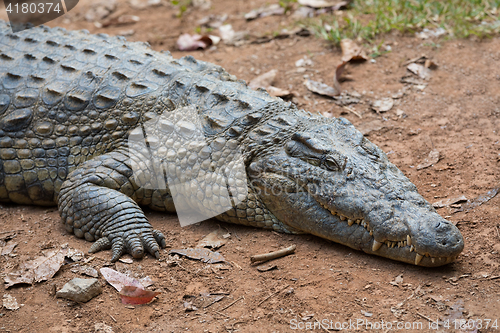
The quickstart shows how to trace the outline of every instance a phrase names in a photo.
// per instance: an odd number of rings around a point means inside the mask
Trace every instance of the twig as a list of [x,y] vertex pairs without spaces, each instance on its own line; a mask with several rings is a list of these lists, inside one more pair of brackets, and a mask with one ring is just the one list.
[[4,231],[0,232],[0,234],[12,233],[19,232],[23,232],[25,231],[21,229],[17,229],[17,230]]
[[231,317],[225,314],[218,311],[216,311],[214,312],[220,315],[225,316],[227,318],[231,318]]
[[428,317],[418,312],[417,313],[418,315],[423,318],[429,321],[429,322],[433,322],[431,321],[433,320]]
[[292,245],[292,246],[272,252],[265,254],[255,255],[250,258],[251,262],[264,261],[275,259],[281,257],[294,253],[296,248],[296,245]]
[[271,294],[264,299],[260,302],[259,302],[257,306],[259,306],[266,301],[272,297],[276,295],[288,287],[290,286],[288,285],[286,285],[286,286],[275,292]]
[[488,280],[492,280],[500,278],[500,274],[499,276],[493,276],[488,278]]
[[362,117],[358,112],[351,108],[347,106],[343,106],[343,108],[359,117],[361,120],[362,118]]
[[500,239],[499,227],[497,225],[495,228],[497,235],[498,238]]
[[114,322],[117,323],[117,320],[111,315],[109,315]]
[[223,308],[217,311],[223,311],[235,304],[237,302],[241,300],[242,299],[244,299],[244,296],[240,296],[240,297],[228,305]]

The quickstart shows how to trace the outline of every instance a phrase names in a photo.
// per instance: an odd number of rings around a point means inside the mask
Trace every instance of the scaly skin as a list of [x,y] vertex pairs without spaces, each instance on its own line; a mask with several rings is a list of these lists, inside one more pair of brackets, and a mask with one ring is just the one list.
[[[163,235],[151,227],[139,206],[175,212],[172,188],[158,186],[157,182],[180,183],[189,210],[211,212],[218,220],[294,233],[310,233],[373,254],[422,266],[439,266],[453,261],[463,248],[463,239],[457,228],[439,216],[429,203],[418,194],[415,186],[391,163],[380,149],[371,143],[345,119],[328,119],[305,112],[262,91],[253,91],[218,66],[186,57],[176,61],[167,53],[154,52],[146,44],[126,42],[122,39],[55,28],[39,27],[12,34],[5,23],[0,21],[0,201],[24,204],[57,205],[67,230],[94,243],[90,252],[112,247],[114,261],[127,251],[138,259],[148,252],[157,257],[165,242]],[[198,132],[206,141],[192,141],[188,146],[179,144],[180,139],[193,137]],[[242,171],[229,175],[236,164],[232,159],[241,154]],[[147,141],[144,147],[128,145],[134,135]],[[164,166],[163,179],[155,179],[158,161]],[[228,204],[233,207],[222,213],[216,209]],[[231,196],[227,201],[221,193],[227,189]]]

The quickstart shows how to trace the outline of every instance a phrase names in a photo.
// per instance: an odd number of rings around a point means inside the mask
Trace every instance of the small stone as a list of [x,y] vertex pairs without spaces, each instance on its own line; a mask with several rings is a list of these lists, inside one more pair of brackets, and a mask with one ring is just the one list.
[[56,297],[66,298],[78,302],[86,302],[98,295],[103,291],[97,279],[88,279],[74,278],[74,279],[65,284],[61,290],[57,291]]
[[114,332],[112,327],[107,325],[104,323],[96,323],[94,326],[94,332],[97,333],[114,333]]
[[3,297],[3,307],[9,310],[15,310],[19,309],[19,306],[15,297],[14,297],[9,294],[4,294]]

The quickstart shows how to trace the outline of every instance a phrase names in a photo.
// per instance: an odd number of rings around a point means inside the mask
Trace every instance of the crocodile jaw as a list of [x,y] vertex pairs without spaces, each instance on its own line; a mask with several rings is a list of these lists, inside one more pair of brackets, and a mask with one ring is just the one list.
[[272,192],[270,184],[289,184],[288,188],[292,188],[293,181],[282,176],[270,173],[260,174],[259,180],[254,179],[253,184],[259,188],[261,198],[269,209],[282,223],[293,228],[372,254],[420,266],[435,267],[444,265],[453,262],[463,249],[463,239],[461,234],[455,226],[441,217],[436,213],[420,207],[404,207],[403,212],[413,220],[409,223],[394,223],[397,232],[387,233],[387,227],[392,221],[375,220],[379,217],[376,210],[363,217],[339,213],[339,209],[333,207],[331,199],[329,204],[320,202],[328,202],[320,194],[312,194],[302,187],[295,186],[296,191],[283,191],[277,195]]

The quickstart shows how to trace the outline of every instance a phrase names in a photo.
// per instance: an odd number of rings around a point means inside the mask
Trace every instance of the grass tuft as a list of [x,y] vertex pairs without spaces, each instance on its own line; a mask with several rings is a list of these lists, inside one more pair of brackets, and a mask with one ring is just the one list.
[[500,9],[500,0],[451,0],[447,1],[413,0],[408,1],[398,0],[354,0],[350,9],[342,12],[337,15],[324,15],[320,17],[301,22],[306,26],[311,27],[316,34],[335,45],[339,45],[341,40],[345,38],[357,39],[372,44],[377,36],[395,30],[405,33],[414,33],[424,28],[435,29],[440,27],[446,30],[449,37],[466,38],[473,35],[483,38],[500,32],[500,23],[499,19]]

